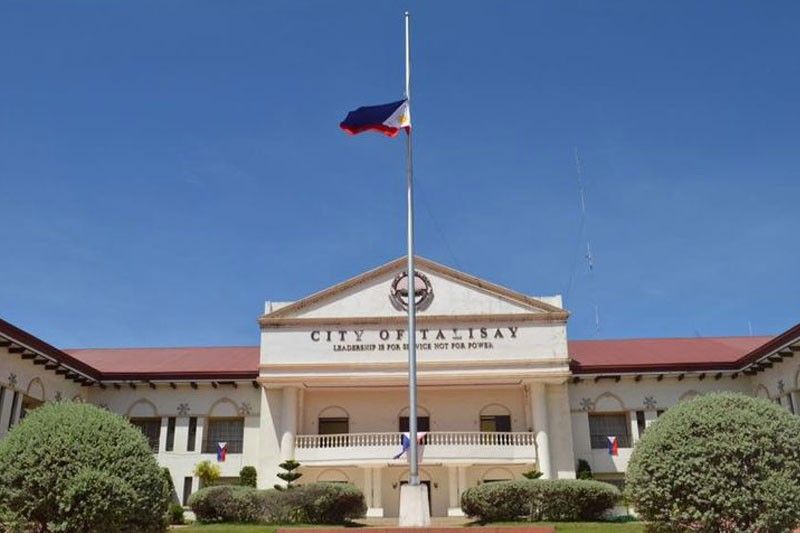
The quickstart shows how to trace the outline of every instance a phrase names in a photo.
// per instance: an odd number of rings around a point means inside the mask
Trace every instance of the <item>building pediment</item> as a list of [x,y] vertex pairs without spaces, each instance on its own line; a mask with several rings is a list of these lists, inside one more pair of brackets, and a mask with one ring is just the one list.
[[[420,323],[469,322],[479,317],[482,322],[493,316],[502,321],[565,321],[569,314],[562,309],[558,298],[541,299],[528,296],[423,258],[417,257],[415,267],[420,276],[415,279],[414,288],[419,301],[417,317]],[[401,324],[406,315],[405,305],[408,295],[408,283],[405,258],[400,258],[305,298],[271,311],[260,318],[262,328],[296,326],[315,323],[366,325]]]

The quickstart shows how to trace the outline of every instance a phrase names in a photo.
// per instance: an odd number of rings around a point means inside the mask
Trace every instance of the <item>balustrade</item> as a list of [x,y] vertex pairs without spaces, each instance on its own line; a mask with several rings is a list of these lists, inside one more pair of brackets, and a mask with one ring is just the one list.
[[[535,438],[533,433],[525,432],[484,432],[451,431],[447,432],[425,432],[424,442],[425,446],[489,446],[494,447],[517,446],[535,446]],[[300,435],[296,437],[296,447],[299,449],[359,447],[400,446],[403,433],[395,432],[385,432],[383,433],[362,433],[315,435]]]

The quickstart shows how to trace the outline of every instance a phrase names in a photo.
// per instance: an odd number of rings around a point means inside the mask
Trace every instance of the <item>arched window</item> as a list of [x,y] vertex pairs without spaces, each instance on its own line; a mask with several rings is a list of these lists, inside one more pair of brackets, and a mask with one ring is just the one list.
[[340,483],[348,483],[350,482],[349,478],[346,473],[341,470],[337,469],[328,469],[319,473],[316,480],[317,482]]
[[209,415],[206,424],[202,447],[202,453],[217,453],[223,442],[229,454],[238,454],[243,452],[244,432],[244,417],[240,415],[237,404],[228,398],[220,398],[209,408]]
[[502,481],[506,481],[513,480],[514,476],[508,469],[496,467],[488,469],[483,475],[482,478],[483,483],[488,483]]
[[349,433],[349,414],[343,408],[336,406],[331,406],[322,410],[318,416],[318,435],[344,434]]
[[511,419],[510,410],[505,406],[498,404],[491,404],[484,407],[480,413],[480,432],[511,432]]
[[[428,410],[421,406],[417,406],[417,430],[423,432],[430,432],[430,416]],[[400,413],[398,417],[398,432],[409,432],[409,408],[405,407]]]

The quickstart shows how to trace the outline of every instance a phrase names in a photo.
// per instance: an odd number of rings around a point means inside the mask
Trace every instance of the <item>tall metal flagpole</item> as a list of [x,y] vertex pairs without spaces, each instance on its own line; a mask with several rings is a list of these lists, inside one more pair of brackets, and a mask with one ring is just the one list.
[[[408,255],[407,259],[408,315],[408,362],[409,384],[409,435],[410,439],[409,456],[410,467],[409,482],[411,486],[419,486],[417,427],[416,339],[415,317],[416,307],[414,241],[412,139],[410,127],[407,131],[407,163],[406,167],[407,179],[407,241]],[[410,14],[405,11],[405,96],[410,114],[411,104],[410,75]]]

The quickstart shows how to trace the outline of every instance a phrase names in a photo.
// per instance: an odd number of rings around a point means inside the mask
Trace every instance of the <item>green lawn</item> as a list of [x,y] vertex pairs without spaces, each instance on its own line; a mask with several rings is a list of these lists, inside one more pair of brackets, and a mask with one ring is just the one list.
[[[641,533],[645,530],[643,524],[638,522],[629,522],[625,523],[613,522],[577,522],[575,523],[535,523],[530,525],[551,525],[560,533],[577,533],[586,531],[594,533]],[[185,527],[175,528],[176,533],[274,533],[280,527],[295,527],[293,526],[255,525],[243,524],[214,524],[212,525],[192,525]],[[506,526],[523,526],[528,523],[516,523],[492,524]],[[472,526],[473,530],[481,526]],[[305,528],[314,526],[301,526]]]
[[577,522],[573,523],[542,523],[536,525],[553,525],[558,533],[575,533],[587,531],[595,533],[615,533],[619,532],[628,533],[640,533],[644,532],[644,524],[639,522],[627,522],[623,523],[615,522]]

